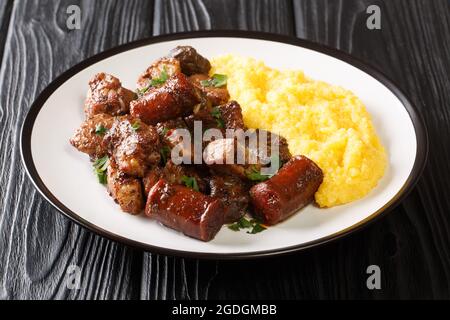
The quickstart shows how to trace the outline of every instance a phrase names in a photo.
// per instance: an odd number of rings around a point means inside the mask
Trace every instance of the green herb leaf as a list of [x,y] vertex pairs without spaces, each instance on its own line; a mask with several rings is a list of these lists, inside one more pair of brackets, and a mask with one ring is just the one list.
[[218,127],[220,128],[224,128],[225,125],[224,124],[220,110],[218,107],[214,107],[211,112],[211,114],[215,119]]
[[235,231],[239,231],[243,229],[248,229],[247,233],[250,234],[255,234],[263,231],[267,229],[266,227],[262,225],[260,221],[257,219],[253,219],[249,220],[244,217],[241,217],[240,219],[232,224],[229,224],[228,227],[231,230]]
[[255,166],[251,166],[251,168],[245,172],[248,179],[252,181],[256,181],[261,182],[266,180],[270,178],[272,176],[268,175],[263,175]]
[[161,161],[162,165],[165,165],[167,162],[169,158],[170,152],[171,154],[171,150],[168,146],[164,146],[160,149]]
[[267,228],[262,225],[258,223],[254,224],[252,229],[249,231],[246,232],[249,234],[255,234],[263,231],[267,229]]
[[199,188],[196,179],[193,177],[183,176],[181,179],[184,184],[188,187],[196,191],[199,191]]
[[164,127],[162,131],[162,135],[165,136],[166,136],[169,131],[169,129],[165,127]]
[[95,134],[100,135],[104,135],[107,131],[107,129],[101,124],[97,124],[95,128]]
[[209,79],[200,81],[200,84],[205,87],[214,87],[218,88],[226,85],[228,77],[226,75],[220,74],[215,74]]
[[233,231],[237,231],[236,232],[240,230],[240,227],[236,221],[235,223],[231,224],[230,223],[227,227]]
[[131,126],[134,131],[138,131],[141,125],[140,122],[136,121],[137,122],[134,122]]
[[106,170],[109,165],[109,160],[108,156],[106,156],[96,159],[93,164],[94,172],[96,175],[100,184],[106,184],[107,180]]
[[150,85],[148,86],[143,88],[137,89],[136,88],[136,93],[138,97],[142,96],[143,95],[147,92],[150,87]]
[[164,84],[168,79],[169,77],[166,67],[163,67],[163,69],[161,72],[160,76],[156,78],[152,78],[150,81],[148,86],[140,89],[135,90],[139,97],[140,96],[144,95],[151,87],[153,87]]
[[161,72],[160,76],[157,78],[153,78],[150,82],[150,86],[155,86],[164,84],[167,80],[169,78],[166,67],[163,67],[163,69]]
[[97,177],[99,183],[104,184],[108,183],[107,182],[107,176],[106,172],[102,172],[95,170],[95,173]]

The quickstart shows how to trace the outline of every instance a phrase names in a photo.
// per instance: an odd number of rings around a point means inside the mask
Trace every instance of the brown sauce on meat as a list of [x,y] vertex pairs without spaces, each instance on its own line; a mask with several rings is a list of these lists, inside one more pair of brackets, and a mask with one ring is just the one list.
[[[292,156],[284,138],[263,130],[246,131],[241,108],[237,101],[231,101],[225,81],[219,87],[204,85],[204,81],[213,81],[208,74],[212,65],[192,47],[182,45],[172,50],[169,55],[154,62],[138,77],[136,93],[123,87],[119,79],[105,73],[96,74],[89,83],[89,88],[84,107],[86,118],[69,142],[76,148],[87,155],[94,161],[102,160],[99,174],[105,174],[107,190],[124,212],[135,214],[145,212],[146,216],[189,236],[206,242],[212,240],[224,223],[233,223],[248,213],[270,225],[282,221],[313,200],[313,196],[323,179],[322,170],[305,156]],[[192,134],[198,124],[204,132],[215,130],[223,135],[200,143],[200,156],[203,161],[199,164],[177,164],[171,157],[172,151],[183,138],[181,132]],[[273,164],[275,156],[281,169],[271,177],[262,175],[262,170]],[[186,153],[188,159],[193,160],[196,142],[192,141],[183,145],[182,153]],[[267,138],[258,140],[258,145],[250,145],[242,136],[248,134],[248,138],[262,133]],[[231,137],[225,136],[231,130],[238,130],[236,135]],[[231,164],[225,160],[231,158],[236,161]]]

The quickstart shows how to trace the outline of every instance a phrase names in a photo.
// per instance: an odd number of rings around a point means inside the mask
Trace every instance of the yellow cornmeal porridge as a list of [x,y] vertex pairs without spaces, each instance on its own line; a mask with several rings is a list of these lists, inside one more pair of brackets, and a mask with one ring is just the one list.
[[282,71],[270,68],[261,61],[234,55],[225,55],[214,58],[211,62],[213,66],[211,73],[227,74],[228,78],[228,89],[232,99],[238,101],[242,108],[245,123],[248,127],[265,129],[284,136],[288,142],[292,155],[303,154],[315,161],[324,172],[324,181],[315,195],[316,202],[322,207],[329,207],[350,202],[365,196],[369,191],[375,187],[384,173],[387,161],[385,151],[378,138],[368,113],[359,98],[348,90],[306,77],[301,70],[288,70]]

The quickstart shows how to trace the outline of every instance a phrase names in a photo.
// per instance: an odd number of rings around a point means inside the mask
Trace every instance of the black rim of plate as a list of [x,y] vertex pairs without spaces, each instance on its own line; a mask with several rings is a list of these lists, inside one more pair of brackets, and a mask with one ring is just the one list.
[[[184,257],[208,259],[245,259],[272,256],[290,253],[324,244],[342,237],[361,229],[382,216],[399,204],[404,197],[410,192],[419,178],[425,166],[428,153],[428,139],[427,130],[423,121],[413,105],[397,85],[382,73],[358,59],[342,51],[306,40],[287,36],[260,32],[238,31],[203,31],[180,33],[158,36],[136,41],[113,48],[93,56],[74,66],[50,83],[32,104],[23,124],[21,132],[21,156],[28,175],[39,192],[48,201],[57,209],[76,223],[104,237],[133,247],[137,247],[153,253]],[[414,165],[407,180],[397,194],[392,198],[381,208],[363,220],[351,226],[336,233],[307,243],[270,250],[240,253],[206,253],[178,250],[155,246],[133,240],[123,237],[101,228],[77,215],[57,199],[49,190],[43,182],[38,173],[34,164],[31,152],[31,138],[34,124],[37,116],[50,95],[71,77],[92,64],[119,53],[147,45],[162,42],[192,38],[204,38],[207,37],[228,37],[267,40],[298,46],[331,56],[348,63],[370,75],[387,87],[402,103],[412,120],[416,136],[417,150]]]

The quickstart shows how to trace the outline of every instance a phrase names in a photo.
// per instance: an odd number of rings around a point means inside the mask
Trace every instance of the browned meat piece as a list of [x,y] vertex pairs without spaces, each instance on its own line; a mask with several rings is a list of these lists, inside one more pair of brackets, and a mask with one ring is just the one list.
[[242,110],[239,104],[235,101],[231,101],[228,103],[224,104],[217,107],[220,112],[220,116],[223,122],[226,129],[240,129],[245,130],[246,128],[243,121]]
[[171,135],[175,132],[176,129],[187,129],[187,125],[182,117],[171,120],[169,120],[165,122],[161,122],[156,125],[157,130],[159,135],[160,135],[161,141],[162,141],[167,144],[171,147],[173,147],[175,142],[179,141],[173,137],[171,139]]
[[205,58],[199,54],[197,52],[193,47],[187,46],[178,46],[170,51],[169,56],[176,59],[180,62],[182,72],[187,75],[200,74],[208,74],[209,70],[211,69],[211,65],[209,61]]
[[[178,145],[178,155],[186,159],[190,159],[191,163],[194,159],[194,151],[192,141],[192,136],[183,118],[178,118],[176,119],[167,121],[167,122],[158,123],[157,128],[161,140],[163,145],[164,150],[162,150],[168,158],[163,160],[164,164],[166,159],[170,159],[172,149]],[[190,141],[184,141],[183,139],[185,134],[191,137]],[[199,155],[201,158],[201,151]]]
[[[258,180],[258,178],[254,178],[255,174],[261,171],[262,167],[270,167],[276,171],[267,173],[274,174],[282,164],[287,162],[291,157],[286,139],[280,136],[265,130],[256,130],[231,138],[219,139],[209,143],[206,147],[203,152],[205,163],[211,166],[215,171],[227,174],[236,175],[243,179]],[[239,116],[229,116],[228,121],[237,127],[241,124],[234,119],[239,119]],[[226,112],[230,111],[228,115],[232,115],[234,106],[231,106]],[[272,143],[275,143],[272,150]],[[234,162],[229,161],[234,159]]]
[[201,81],[212,79],[206,74],[196,74],[189,77],[190,81],[205,94],[213,106],[216,106],[227,103],[230,98],[230,96],[226,86],[217,88],[213,86],[202,86]]
[[147,92],[140,98],[138,100],[132,101],[130,108],[131,115],[140,119],[144,122],[152,125],[192,113],[194,106],[200,102],[199,94],[197,90],[188,80],[183,74],[174,74],[163,86],[151,90]]
[[224,135],[226,129],[239,129],[246,130],[243,120],[242,111],[240,105],[235,101],[231,101],[223,105],[213,107],[208,104],[203,104],[202,107],[197,110],[194,110],[194,113],[185,119],[188,127],[192,129],[195,121],[201,121],[203,130],[214,128],[221,129]]
[[155,166],[156,167],[154,167],[147,171],[143,178],[144,192],[146,196],[147,196],[150,190],[163,176],[163,168]]
[[129,107],[130,103],[136,96],[134,92],[123,87],[122,86],[120,80],[113,76],[105,73],[98,73],[89,83],[89,88],[84,110],[88,118],[96,114],[104,113],[116,116],[125,114],[129,112]]
[[158,123],[156,126],[157,129],[159,134],[163,137],[164,136],[172,130],[179,128],[187,128],[186,123],[185,123],[183,118],[179,116],[179,118],[174,119],[163,122]]
[[172,161],[168,161],[163,171],[163,178],[170,183],[175,184],[184,184],[183,177],[186,177],[195,179],[197,185],[200,192],[207,192],[207,186],[205,180],[200,172],[201,172],[201,167],[192,165],[175,165]]
[[[208,144],[203,153],[205,163],[210,166],[215,171],[223,174],[227,174],[239,176],[241,178],[246,179],[246,171],[248,159],[248,148],[236,141],[235,139],[228,138],[226,139],[218,139]],[[240,156],[242,161],[238,161],[238,153]]]
[[213,175],[210,180],[211,196],[219,198],[223,201],[225,210],[224,213],[224,223],[231,223],[238,220],[245,215],[249,202],[248,186],[240,179],[236,177],[227,175]]
[[[169,77],[177,73],[181,72],[180,64],[178,60],[171,58],[161,58],[152,64],[138,79],[137,84],[138,88],[141,89],[146,88],[152,85],[151,80],[154,79],[161,79],[164,73]],[[155,86],[158,86],[157,82]]]
[[212,106],[208,103],[206,104],[199,104],[192,114],[185,118],[185,122],[188,128],[192,131],[194,130],[194,122],[196,121],[201,122],[203,131],[214,128],[222,129],[217,120],[213,115],[214,111]]
[[107,185],[108,191],[125,213],[138,214],[144,209],[144,200],[142,192],[142,185],[140,179],[128,176],[122,172],[120,172],[115,163],[114,160],[111,160],[107,169]]
[[205,195],[190,188],[179,185],[173,185],[162,179],[150,190],[145,209],[145,214],[149,217],[154,219],[169,227],[182,232],[186,235],[204,241],[209,241],[213,239],[223,224],[223,203],[218,199]]
[[271,178],[254,186],[250,190],[250,194],[252,206],[254,210],[254,214],[262,220],[265,224],[272,225],[284,220],[308,204],[312,201],[316,192],[323,180],[323,174],[321,169],[311,160],[303,156],[295,156],[286,164]]
[[[292,156],[289,150],[287,140],[283,137],[272,132],[260,129],[256,129],[254,133],[258,138],[258,142],[257,151],[256,151],[260,159],[266,158],[270,158],[272,154],[272,148],[271,150],[272,143],[272,139],[275,144],[274,146],[274,150],[279,157],[281,163],[285,163],[289,161]],[[263,144],[260,143],[264,141],[264,136],[266,137],[265,142],[266,140],[266,148],[263,148]],[[268,160],[265,161],[268,162]]]
[[159,137],[155,127],[149,126],[137,119],[128,116],[116,119],[108,132],[104,138],[104,143],[107,147],[109,152],[117,163],[119,170],[131,176],[143,177],[148,167],[158,164],[160,160],[159,145]]
[[144,180],[144,187],[147,194],[151,188],[158,180],[163,179],[172,184],[186,185],[185,184],[184,178],[195,179],[196,186],[198,187],[198,191],[205,193],[207,192],[208,188],[207,184],[205,180],[204,174],[201,174],[201,170],[199,167],[191,165],[175,165],[170,159],[166,164],[164,168],[155,168],[150,171],[145,175]]
[[70,143],[77,149],[81,152],[88,154],[91,158],[97,157],[101,157],[107,153],[106,147],[102,144],[103,138],[106,132],[111,128],[114,118],[109,115],[105,114],[97,114],[92,117],[85,120],[75,134],[70,140]]

